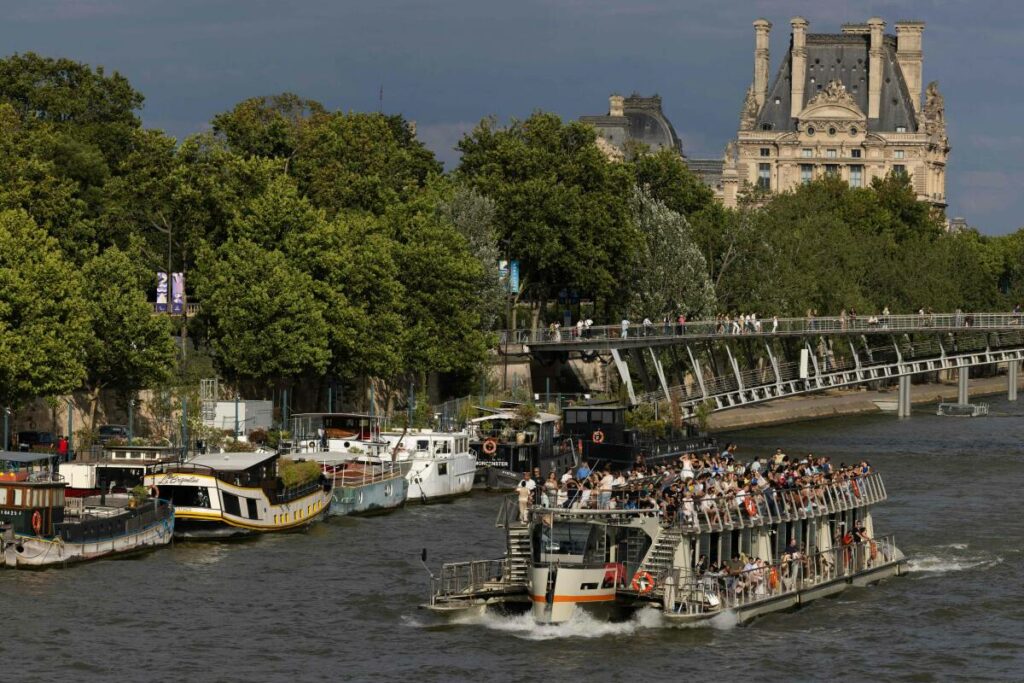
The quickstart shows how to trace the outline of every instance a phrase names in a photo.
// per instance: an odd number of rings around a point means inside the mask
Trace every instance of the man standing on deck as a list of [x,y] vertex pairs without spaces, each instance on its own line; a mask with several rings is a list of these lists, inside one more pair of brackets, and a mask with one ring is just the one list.
[[517,489],[519,512],[519,520],[524,523],[528,521],[528,507],[534,491],[536,487],[536,482],[531,478],[531,473],[528,471],[523,473],[523,478],[518,484]]
[[611,499],[614,479],[609,468],[606,467],[603,472],[603,476],[600,482],[599,497],[599,505],[600,509],[607,509]]

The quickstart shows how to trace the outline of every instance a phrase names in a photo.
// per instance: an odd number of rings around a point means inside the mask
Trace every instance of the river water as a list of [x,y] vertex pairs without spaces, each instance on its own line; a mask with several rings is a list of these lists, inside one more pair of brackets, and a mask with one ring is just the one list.
[[891,416],[844,418],[754,430],[723,436],[738,443],[741,457],[772,453],[779,445],[792,455],[813,451],[842,461],[866,457],[884,474],[890,499],[876,510],[876,534],[892,533],[911,561],[912,574],[868,588],[855,588],[789,613],[770,615],[740,628],[723,617],[698,628],[668,628],[649,610],[625,623],[608,624],[582,618],[558,627],[538,627],[526,617],[485,616],[452,625],[416,608],[426,595],[426,574],[419,562],[420,548],[428,546],[433,567],[442,560],[499,557],[503,550],[502,534],[492,526],[500,497],[480,493],[448,505],[410,507],[385,517],[331,520],[304,533],[221,544],[178,543],[172,548],[129,559],[40,572],[0,572],[0,678],[5,681],[94,680],[267,681],[344,680],[405,681],[604,680],[617,681],[686,679],[725,681],[856,680],[1021,680],[1024,675],[1024,523],[1024,404],[991,399],[992,418],[940,418],[920,410],[906,422]]

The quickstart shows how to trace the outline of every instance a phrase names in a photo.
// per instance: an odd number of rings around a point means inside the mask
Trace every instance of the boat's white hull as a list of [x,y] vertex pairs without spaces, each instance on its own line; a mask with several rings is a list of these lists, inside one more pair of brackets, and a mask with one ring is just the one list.
[[441,456],[422,456],[415,455],[410,458],[411,465],[406,476],[409,482],[408,502],[433,502],[466,494],[472,491],[476,468],[476,456],[467,452]]
[[556,624],[568,621],[578,607],[605,617],[610,617],[615,610],[616,600],[616,582],[607,580],[609,570],[603,567],[564,567],[552,568],[546,565],[532,567],[529,576],[528,591],[532,606],[532,616],[538,624]]
[[156,548],[169,544],[173,535],[175,522],[173,514],[164,519],[159,519],[140,529],[120,535],[86,542],[66,542],[58,538],[51,540],[17,534],[12,542],[0,542],[2,549],[0,557],[4,566],[15,568],[37,568],[93,560],[115,555]]

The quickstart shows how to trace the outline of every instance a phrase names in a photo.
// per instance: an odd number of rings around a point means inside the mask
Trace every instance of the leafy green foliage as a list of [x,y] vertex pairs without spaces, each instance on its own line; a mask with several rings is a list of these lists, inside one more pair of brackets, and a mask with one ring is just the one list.
[[629,199],[633,182],[629,167],[608,162],[596,144],[593,128],[576,122],[564,123],[554,114],[537,113],[524,121],[512,121],[506,129],[498,129],[492,120],[485,119],[457,145],[463,156],[456,176],[495,202],[498,240],[507,254],[520,260],[521,278],[530,298],[542,302],[569,286],[588,296],[614,303],[624,300],[623,286],[630,278],[640,236],[629,218]]
[[79,386],[86,373],[84,348],[89,335],[87,307],[82,296],[82,279],[71,263],[66,260],[57,243],[23,211],[0,211],[0,405],[16,407],[35,397],[67,392]]

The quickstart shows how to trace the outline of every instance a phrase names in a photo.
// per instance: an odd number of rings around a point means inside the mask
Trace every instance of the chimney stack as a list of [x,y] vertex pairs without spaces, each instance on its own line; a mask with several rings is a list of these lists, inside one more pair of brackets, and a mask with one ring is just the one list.
[[754,93],[756,103],[759,109],[763,106],[767,96],[769,69],[769,40],[772,23],[760,17],[752,23],[755,29],[754,75]]
[[883,43],[885,24],[884,20],[874,16],[866,22],[870,30],[869,71],[869,78],[868,119],[878,119],[880,115],[883,65]]
[[609,99],[609,116],[618,117],[624,116],[624,97],[620,95],[611,95]]
[[791,117],[796,118],[803,109],[804,105],[805,86],[807,51],[806,46],[806,32],[808,25],[807,19],[798,16],[791,19],[792,35],[791,62]]
[[919,21],[900,21],[895,24],[895,29],[897,36],[897,59],[909,90],[916,114],[920,114],[921,92],[923,84],[922,73],[923,66],[922,35],[926,23]]

